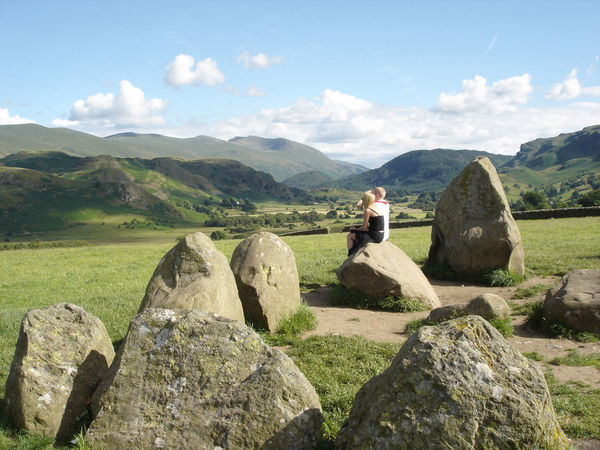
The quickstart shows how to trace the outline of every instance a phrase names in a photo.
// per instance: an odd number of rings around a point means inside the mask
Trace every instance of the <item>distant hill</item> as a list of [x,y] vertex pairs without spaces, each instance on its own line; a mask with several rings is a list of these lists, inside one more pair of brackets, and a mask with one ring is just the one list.
[[[0,229],[11,231],[33,231],[63,227],[75,221],[81,210],[93,210],[104,215],[136,213],[159,221],[184,221],[194,207],[201,207],[203,199],[210,197],[245,199],[252,201],[270,200],[308,202],[312,198],[303,191],[276,182],[271,175],[255,170],[236,161],[221,159],[210,159],[189,161],[171,158],[118,158],[107,155],[79,158],[56,152],[21,152],[0,159]],[[183,204],[188,205],[187,209],[179,208]]]
[[443,190],[453,178],[457,176],[463,168],[477,156],[487,156],[496,167],[500,167],[510,160],[512,156],[498,155],[482,151],[468,150],[433,149],[435,150],[416,150],[398,156],[377,169],[370,170],[364,173],[345,178],[334,183],[335,187],[353,190],[366,190],[376,186],[384,186],[389,192],[423,192]]
[[511,161],[499,170],[500,177],[504,185],[508,197],[514,199],[520,197],[521,193],[534,189],[544,191],[547,197],[559,202],[572,201],[582,194],[596,187],[600,182],[600,125],[588,127],[578,132],[562,134],[551,138],[538,139],[522,144],[520,150]]
[[334,177],[338,177],[361,172],[367,169],[360,166],[332,160],[317,149],[284,139],[237,138],[229,142],[206,136],[199,136],[191,138],[175,138],[154,134],[122,133],[102,138],[64,128],[48,128],[34,124],[0,125],[0,157],[20,152],[52,151],[65,153],[72,156],[89,156],[110,155],[118,157],[140,157],[144,158],[163,157],[177,157],[193,160],[204,158],[215,158],[236,160],[251,168],[271,174],[275,180],[280,181],[293,175],[309,170],[320,170]]
[[312,147],[297,142],[282,138],[270,139],[253,136],[246,137],[236,137],[228,141],[239,144],[247,147],[281,156],[285,155],[285,157],[305,166],[307,171],[317,170],[335,179],[363,172],[369,169],[362,166],[342,161],[332,160],[320,151]]
[[282,181],[282,183],[288,186],[305,190],[315,188],[320,186],[333,184],[335,180],[334,178],[320,171],[312,170],[311,171],[303,172],[292,176]]

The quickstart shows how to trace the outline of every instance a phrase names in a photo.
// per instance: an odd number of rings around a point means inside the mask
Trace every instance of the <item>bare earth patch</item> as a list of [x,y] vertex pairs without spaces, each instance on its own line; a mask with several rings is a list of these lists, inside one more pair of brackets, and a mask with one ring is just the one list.
[[[405,325],[412,320],[426,318],[430,311],[404,313],[363,310],[345,307],[331,306],[329,302],[330,287],[324,286],[303,294],[304,301],[308,304],[318,320],[317,329],[306,333],[302,336],[334,334],[348,337],[358,335],[379,342],[403,343],[409,336],[404,333]],[[549,338],[525,325],[526,316],[512,316],[513,325],[515,329],[514,336],[508,339],[514,347],[523,353],[536,352],[544,358],[539,363],[543,371],[552,370],[557,379],[564,383],[568,381],[581,381],[600,389],[600,371],[593,367],[550,366],[549,361],[556,357],[566,356],[569,349],[574,349],[583,354],[596,353],[600,352],[600,343],[581,343],[565,339],[555,339]],[[558,282],[559,277],[546,277],[528,279],[517,287],[490,287],[435,280],[429,280],[443,305],[464,303],[485,292],[497,294],[506,300],[519,304],[542,299],[545,293],[535,297],[516,300],[511,299],[517,288],[525,288],[540,284],[552,286]]]
[[[304,301],[308,304],[318,320],[317,329],[307,332],[303,336],[332,334],[348,337],[359,335],[374,341],[383,342],[403,343],[409,336],[404,331],[406,324],[412,320],[426,318],[430,311],[404,313],[363,310],[346,307],[331,306],[329,302],[330,287],[323,286],[302,295]],[[569,381],[582,382],[600,390],[600,371],[594,367],[575,367],[550,365],[549,361],[556,357],[566,356],[569,349],[574,349],[583,354],[596,353],[600,352],[600,343],[581,343],[565,339],[557,339],[549,338],[525,325],[526,316],[511,316],[515,335],[507,340],[522,353],[536,352],[544,358],[538,362],[543,372],[551,370],[557,379],[564,384]],[[513,300],[513,295],[518,288],[525,288],[539,284],[553,286],[559,282],[559,276],[528,279],[517,287],[489,287],[434,280],[430,281],[442,304],[446,305],[466,302],[485,292],[494,293],[508,301],[520,304],[543,299],[545,292],[535,297]],[[600,449],[600,440],[592,439],[575,439],[571,441],[572,447],[579,450]]]

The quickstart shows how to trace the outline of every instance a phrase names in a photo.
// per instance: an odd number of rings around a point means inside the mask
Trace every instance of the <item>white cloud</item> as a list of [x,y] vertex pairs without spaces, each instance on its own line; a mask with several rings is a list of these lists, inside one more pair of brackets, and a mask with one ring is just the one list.
[[433,110],[446,113],[459,113],[479,111],[486,111],[494,113],[498,113],[506,111],[515,111],[518,105],[525,104],[533,90],[531,83],[531,75],[526,74],[505,79],[494,82],[491,86],[487,86],[487,80],[483,77],[476,75],[474,79],[468,80],[463,80],[463,91],[457,94],[450,94],[442,92]]
[[275,57],[269,56],[263,53],[259,53],[252,56],[248,51],[244,51],[237,59],[237,63],[243,63],[245,69],[251,70],[252,69],[263,69],[275,64],[282,62],[283,58],[279,57]]
[[565,79],[562,83],[555,83],[546,94],[546,99],[557,100],[568,100],[576,98],[582,95],[595,96],[600,96],[600,86],[582,87],[577,76],[577,69],[574,68]]
[[35,123],[35,121],[24,118],[18,115],[11,116],[7,108],[0,108],[0,125],[10,125],[30,123]]
[[301,98],[291,105],[280,109],[266,109],[257,113],[216,122],[189,124],[187,130],[171,130],[176,134],[189,136],[203,134],[225,139],[240,135],[257,135],[265,137],[283,137],[313,146],[336,159],[343,159],[371,167],[378,167],[401,154],[412,150],[440,148],[461,149],[473,149],[508,155],[517,153],[521,144],[540,137],[551,137],[598,123],[600,116],[600,102],[582,102],[551,108],[535,108],[520,104],[528,91],[529,77],[520,83],[517,77],[495,83],[487,88],[495,93],[485,93],[484,98],[502,97],[504,91],[512,99],[511,108],[474,108],[452,114],[436,109],[417,107],[404,108],[375,104],[342,92],[326,89],[318,99],[311,101]]
[[147,100],[142,90],[134,86],[128,80],[122,80],[120,84],[120,91],[118,95],[100,93],[89,96],[86,100],[80,99],[73,104],[69,118],[70,122],[88,122],[96,125],[124,127],[131,126],[161,125],[166,121],[158,114],[166,108],[166,103],[163,99],[154,98]]
[[558,100],[567,100],[575,98],[579,96],[582,92],[582,88],[579,81],[577,77],[577,69],[573,69],[565,79],[562,83],[557,83],[552,86],[545,96],[547,99]]
[[249,97],[265,97],[266,93],[256,86],[252,84],[246,94]]
[[210,58],[199,61],[194,68],[194,59],[191,55],[180,54],[166,67],[165,78],[166,83],[174,87],[178,87],[186,85],[203,85],[214,86],[222,83],[226,80],[224,74],[220,71],[216,62]]
[[52,124],[57,127],[70,127],[79,125],[80,121],[74,121],[57,118],[52,121]]

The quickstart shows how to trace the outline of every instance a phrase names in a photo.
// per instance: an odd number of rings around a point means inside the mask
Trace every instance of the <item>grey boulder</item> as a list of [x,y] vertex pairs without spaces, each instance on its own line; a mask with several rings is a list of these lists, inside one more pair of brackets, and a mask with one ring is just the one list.
[[217,250],[210,238],[199,231],[186,236],[163,257],[154,272],[147,286],[146,291],[138,312],[151,308],[180,309],[199,309],[212,312],[233,319],[244,322],[244,315],[242,305],[238,293],[234,276],[224,255]]
[[335,446],[339,449],[370,448],[376,449],[487,448],[534,448],[567,449],[568,442],[558,423],[543,373],[535,363],[531,362],[515,349],[483,318],[476,316],[467,316],[432,326],[422,327],[405,342],[387,370],[368,381],[357,393],[349,417],[343,425],[336,439]]
[[17,428],[33,433],[54,437],[60,442],[71,438],[73,434],[79,432],[78,425],[83,425],[87,416],[87,403],[113,360],[114,352],[110,337],[101,321],[77,305],[62,303],[43,308],[28,311],[23,319],[12,363],[6,384],[6,399],[8,413]]
[[236,248],[233,253],[230,265],[235,277],[240,298],[243,306],[245,318],[257,326],[273,332],[277,331],[282,321],[292,315],[300,305],[299,277],[293,252],[287,244],[275,234],[267,232],[260,232],[252,235],[240,243]]
[[242,323],[200,310],[147,309],[133,318],[126,337],[113,363],[94,396],[92,405],[95,417],[85,437],[92,446],[100,448],[195,448],[200,449],[231,448],[302,449],[315,447],[321,432],[322,414],[318,397],[313,387],[289,358],[282,352],[266,345],[255,332]]
[[510,307],[504,299],[496,294],[488,293],[483,293],[466,303],[460,304],[446,305],[431,311],[428,320],[435,322],[439,322],[466,315],[478,315],[488,320],[493,319],[503,319],[509,317],[511,312]]
[[551,322],[558,322],[580,331],[600,333],[600,269],[582,269],[572,271],[564,275],[558,285],[548,292],[543,305],[544,317]]
[[381,243],[370,243],[345,260],[337,270],[337,277],[344,286],[350,289],[354,289],[376,297],[395,296],[420,300],[427,308],[434,308],[440,306],[440,302],[433,288],[419,267],[399,248],[390,242],[385,241]]
[[477,157],[452,181],[442,195],[436,207],[431,236],[432,241],[429,252],[428,260],[430,264],[446,265],[459,274],[480,276],[494,269],[503,268],[514,274],[524,275],[524,254],[520,232],[512,215],[496,170],[487,157]]

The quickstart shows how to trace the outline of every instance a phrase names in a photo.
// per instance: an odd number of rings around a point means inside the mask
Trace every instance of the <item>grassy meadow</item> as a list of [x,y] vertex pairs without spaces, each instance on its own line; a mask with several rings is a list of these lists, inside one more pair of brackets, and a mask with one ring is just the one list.
[[[75,303],[101,319],[115,344],[124,337],[131,317],[136,313],[147,283],[160,259],[175,243],[177,238],[197,229],[171,229],[165,230],[133,229],[120,232],[119,238],[110,242],[107,234],[85,247],[0,251],[0,302],[2,313],[0,317],[0,398],[4,398],[5,383],[12,358],[21,320],[27,310],[62,302]],[[298,339],[289,346],[288,353],[313,384],[320,396],[326,418],[325,427],[325,446],[330,445],[351,405],[355,393],[362,384],[389,365],[399,346],[375,343],[363,339],[326,336]],[[571,270],[581,268],[600,268],[600,217],[518,221],[523,240],[526,258],[527,276],[561,275]],[[307,290],[317,285],[336,284],[335,270],[346,258],[345,234],[337,234],[285,237],[296,258],[302,289]],[[429,249],[431,227],[392,229],[390,239],[418,264],[424,264]],[[6,417],[0,417],[0,447],[14,448],[20,445],[6,424]],[[215,245],[229,259],[240,239],[215,241]],[[600,439],[600,424],[583,431],[572,431],[571,436],[595,437]],[[560,419],[566,422],[573,419],[568,410],[558,410]],[[596,403],[592,406],[600,412],[600,392],[592,391]],[[56,233],[45,233],[39,239],[61,239]],[[32,448],[38,446],[30,443],[19,448]],[[67,236],[74,240],[83,236]],[[4,414],[0,404],[0,414]]]

